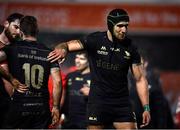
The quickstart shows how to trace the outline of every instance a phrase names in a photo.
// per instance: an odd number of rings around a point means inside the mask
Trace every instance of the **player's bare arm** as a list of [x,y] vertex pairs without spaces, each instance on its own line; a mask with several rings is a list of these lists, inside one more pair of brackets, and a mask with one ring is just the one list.
[[81,42],[79,41],[81,40],[72,40],[67,42],[61,43],[59,43],[52,52],[49,53],[48,57],[47,57],[49,61],[53,62],[64,59],[66,56],[68,52],[76,51],[81,50],[84,48]]
[[[13,93],[13,87],[11,83],[3,78],[4,79],[2,79],[6,90],[11,97]],[[8,72],[9,72],[9,68],[7,63],[2,63],[1,66],[2,67]]]
[[[5,79],[11,83],[13,88],[22,93],[25,93],[23,92],[27,91],[27,86],[26,86],[22,84],[16,79],[7,71],[2,67],[0,65],[0,75]],[[0,62],[4,61],[7,57],[4,51],[0,51]]]
[[59,103],[60,105],[60,101],[62,90],[62,86],[60,74],[60,69],[58,68],[52,68],[51,71],[53,86],[53,101],[52,116],[52,125],[56,124],[59,120],[60,116],[59,110],[60,106]]
[[137,92],[138,94],[142,104],[144,108],[144,111],[142,117],[143,115],[143,119],[141,127],[143,127],[149,124],[150,120],[150,114],[149,103],[149,99],[148,84],[145,76],[144,69],[142,64],[133,64],[132,67],[132,72],[136,81],[136,86]]
[[132,67],[132,72],[136,81],[136,85],[139,97],[140,97],[142,104],[143,105],[149,104],[149,100],[148,89],[148,84],[144,74],[144,70],[142,65],[140,64],[133,64]]
[[[0,75],[5,79],[10,82],[11,82],[12,78],[13,79],[12,75],[7,72],[9,71],[6,71],[1,65],[0,67]],[[1,50],[0,53],[0,62],[4,61],[4,59],[5,61],[7,57],[5,52]]]
[[0,75],[5,79],[11,83],[13,88],[22,93],[23,93],[28,90],[27,86],[26,86],[22,84],[9,73],[0,66]]
[[12,82],[13,78],[14,77],[0,66],[0,75],[5,79],[10,82]]

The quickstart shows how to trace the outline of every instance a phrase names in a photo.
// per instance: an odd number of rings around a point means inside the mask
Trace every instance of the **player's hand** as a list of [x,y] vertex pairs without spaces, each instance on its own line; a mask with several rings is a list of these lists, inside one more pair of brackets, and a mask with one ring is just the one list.
[[140,125],[141,128],[147,126],[150,122],[151,118],[150,113],[149,111],[144,111],[142,117],[143,117],[142,124],[143,125]]
[[49,62],[50,60],[51,64],[52,62],[59,61],[59,62],[63,61],[63,60],[67,54],[67,50],[63,49],[59,48],[61,49],[55,49],[49,53],[48,58],[47,56]]
[[89,94],[90,88],[88,85],[89,84],[84,84],[82,88],[81,87],[80,92],[84,94],[86,96],[90,95]]
[[60,118],[60,113],[58,108],[57,107],[53,107],[52,110],[51,114],[52,118],[52,124],[50,125],[54,125],[58,123]]
[[17,79],[13,78],[11,81],[12,84],[14,89],[15,89],[19,92],[21,93],[25,93],[28,89],[29,88],[25,85],[20,83]]

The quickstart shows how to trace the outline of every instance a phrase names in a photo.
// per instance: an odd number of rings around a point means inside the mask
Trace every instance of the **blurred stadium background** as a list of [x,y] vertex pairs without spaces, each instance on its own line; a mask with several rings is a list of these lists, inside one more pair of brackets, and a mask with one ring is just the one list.
[[[175,109],[177,104],[178,96],[180,96],[180,62],[179,58],[180,54],[180,0],[0,0],[0,23],[3,24],[4,20],[10,13],[15,12],[19,12],[28,15],[32,15],[38,18],[40,27],[40,31],[39,40],[52,49],[57,42],[64,41],[80,37],[88,33],[95,31],[103,31],[107,29],[106,22],[106,16],[109,11],[114,8],[124,8],[129,12],[130,16],[130,22],[129,33],[128,35],[132,38],[134,43],[139,47],[142,52],[145,52],[146,56],[150,59],[150,63],[160,74],[164,92],[171,106],[172,113],[175,114]],[[64,70],[74,64],[73,58],[73,54],[68,55],[68,60],[62,66]]]

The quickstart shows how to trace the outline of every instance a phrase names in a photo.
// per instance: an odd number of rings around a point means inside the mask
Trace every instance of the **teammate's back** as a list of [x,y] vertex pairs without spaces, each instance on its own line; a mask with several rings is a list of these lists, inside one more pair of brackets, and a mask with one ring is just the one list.
[[[26,16],[21,19],[20,23],[20,27],[22,34],[23,41],[19,41],[11,45],[7,46],[3,49],[6,54],[9,65],[9,69],[11,74],[15,77],[22,83],[26,84],[29,89],[26,93],[21,93],[15,90],[13,96],[12,94],[12,99],[6,120],[3,128],[8,128],[15,129],[13,128],[28,129],[47,129],[51,121],[51,115],[49,107],[49,100],[48,83],[48,79],[51,72],[53,78],[56,78],[56,82],[54,79],[55,89],[55,96],[53,104],[54,105],[58,106],[60,94],[60,88],[59,67],[58,63],[50,63],[46,58],[50,50],[42,44],[37,42],[37,35],[38,31],[37,22],[36,18],[32,16]],[[59,113],[58,107],[57,109],[52,109],[53,121],[57,120]]]
[[[12,75],[16,77],[21,82],[25,84],[29,87],[30,90],[40,91],[44,93],[45,94],[48,94],[48,87],[47,87],[49,75],[50,73],[50,68],[54,66],[47,61],[46,57],[50,51],[50,50],[45,47],[44,46],[43,44],[35,42],[36,41],[20,41],[4,48],[5,51],[7,55],[7,60],[9,64],[9,68]],[[55,64],[56,67],[59,67],[57,66],[59,65]],[[47,98],[49,98],[48,95],[47,96]]]

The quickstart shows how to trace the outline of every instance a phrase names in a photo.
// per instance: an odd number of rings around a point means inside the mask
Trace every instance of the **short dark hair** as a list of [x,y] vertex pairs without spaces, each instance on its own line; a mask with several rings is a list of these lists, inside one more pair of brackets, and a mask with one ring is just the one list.
[[38,28],[37,19],[33,16],[25,16],[21,19],[20,24],[20,30],[25,34],[23,35],[28,35],[36,37],[38,33]]
[[81,54],[85,55],[86,58],[88,58],[88,55],[86,50],[80,50],[82,51],[77,51],[77,53],[75,54],[81,55]]
[[10,23],[18,19],[20,20],[24,15],[19,13],[13,13],[9,15],[6,20]]

